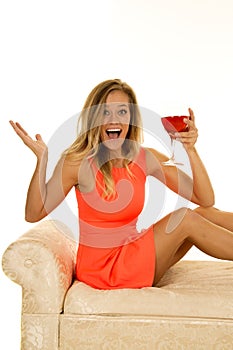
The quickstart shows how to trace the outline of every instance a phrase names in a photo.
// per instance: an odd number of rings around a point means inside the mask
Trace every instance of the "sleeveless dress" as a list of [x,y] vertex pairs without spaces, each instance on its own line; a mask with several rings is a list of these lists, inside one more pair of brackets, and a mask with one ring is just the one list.
[[92,165],[96,178],[95,188],[91,192],[83,193],[76,189],[76,195],[78,204],[80,233],[76,267],[76,276],[78,280],[84,282],[92,287],[99,289],[138,288],[152,286],[155,270],[155,250],[153,226],[139,232],[136,227],[138,217],[144,207],[146,172],[145,151],[142,146],[135,160],[129,164],[130,176],[125,168],[112,167],[112,176],[114,181],[116,194],[108,199],[102,197],[103,174],[97,168],[93,160]]

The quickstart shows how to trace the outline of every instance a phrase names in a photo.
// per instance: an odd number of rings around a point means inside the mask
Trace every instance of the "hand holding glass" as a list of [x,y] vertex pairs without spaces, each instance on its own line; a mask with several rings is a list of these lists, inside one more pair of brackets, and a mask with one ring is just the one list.
[[174,134],[178,132],[183,132],[188,131],[188,126],[184,121],[184,119],[189,119],[189,116],[169,116],[161,118],[161,119],[163,126],[170,136],[171,140],[172,153],[171,158],[167,161],[163,162],[163,165],[168,166],[184,165],[183,164],[183,163],[176,162],[175,159],[174,151],[175,147],[175,141]]

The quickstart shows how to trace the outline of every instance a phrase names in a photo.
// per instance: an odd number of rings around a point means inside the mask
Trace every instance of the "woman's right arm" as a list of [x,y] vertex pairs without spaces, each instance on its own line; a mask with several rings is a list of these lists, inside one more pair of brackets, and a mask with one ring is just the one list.
[[46,173],[48,157],[48,149],[41,136],[38,133],[35,140],[32,139],[22,127],[19,123],[9,122],[17,134],[22,140],[26,146],[30,148],[37,157],[37,164],[28,189],[25,211],[25,219],[29,222],[37,222],[46,216],[61,203],[72,187],[78,183],[78,170],[77,166],[72,165],[63,158],[60,159],[56,166],[52,176],[46,185]]

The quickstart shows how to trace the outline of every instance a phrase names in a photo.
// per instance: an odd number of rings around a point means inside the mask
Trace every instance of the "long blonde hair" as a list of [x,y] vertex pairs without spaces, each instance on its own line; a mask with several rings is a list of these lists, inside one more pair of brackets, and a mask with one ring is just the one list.
[[143,142],[142,124],[140,112],[137,102],[136,96],[132,88],[127,84],[118,79],[104,81],[97,85],[90,93],[87,98],[79,117],[78,126],[78,134],[76,139],[73,143],[63,154],[67,160],[74,161],[80,161],[87,158],[94,157],[102,173],[104,185],[103,192],[104,197],[109,197],[115,193],[114,183],[111,175],[112,163],[109,157],[109,152],[107,148],[101,144],[100,132],[101,132],[101,106],[106,103],[107,98],[110,92],[117,90],[121,91],[127,94],[129,99],[130,117],[129,129],[122,147],[122,152],[124,157],[123,164],[130,175],[130,171],[128,167],[129,159],[132,159],[137,153],[139,149],[139,144]]

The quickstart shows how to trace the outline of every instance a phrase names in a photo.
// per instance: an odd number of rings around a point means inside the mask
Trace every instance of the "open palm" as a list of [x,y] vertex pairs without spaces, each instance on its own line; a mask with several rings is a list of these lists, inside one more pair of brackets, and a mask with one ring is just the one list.
[[35,140],[31,138],[21,125],[17,122],[10,121],[10,123],[16,133],[22,140],[27,147],[29,147],[38,158],[42,157],[47,151],[47,147],[42,138],[40,134],[36,134],[35,136]]

